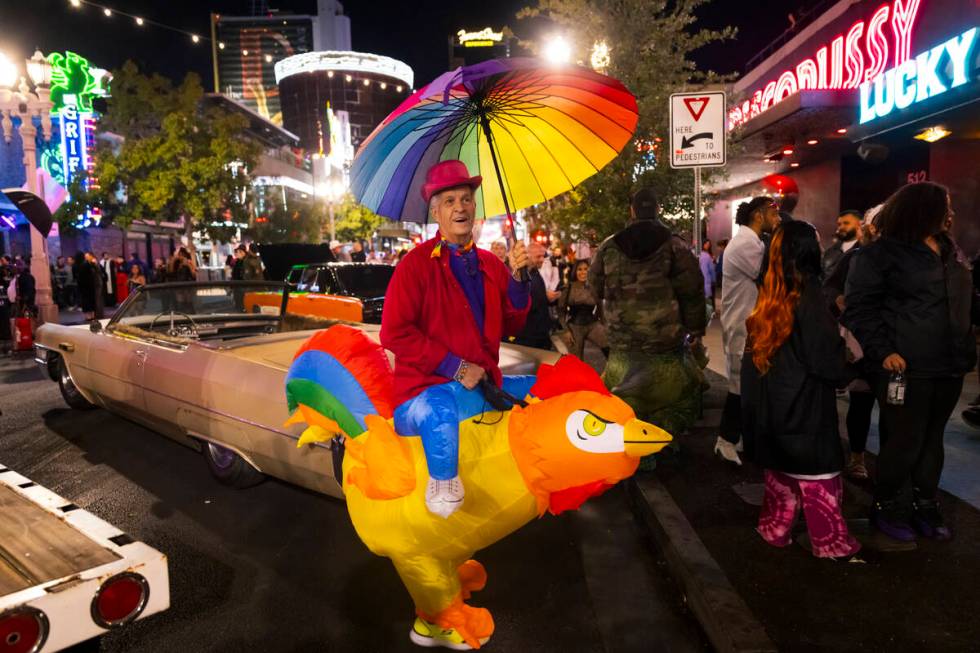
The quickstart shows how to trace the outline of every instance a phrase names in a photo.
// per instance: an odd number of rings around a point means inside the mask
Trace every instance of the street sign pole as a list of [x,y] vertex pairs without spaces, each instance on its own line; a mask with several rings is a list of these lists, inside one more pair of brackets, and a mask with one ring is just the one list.
[[701,167],[694,167],[694,236],[693,240],[695,247],[695,253],[699,258],[702,246],[701,239],[701,235],[702,231],[701,226],[702,203],[701,194]]
[[694,209],[692,242],[699,257],[702,244],[702,167],[722,167],[727,161],[726,133],[725,129],[726,97],[723,92],[706,91],[695,93],[679,93],[670,95],[670,166],[677,169],[693,168],[694,178]]

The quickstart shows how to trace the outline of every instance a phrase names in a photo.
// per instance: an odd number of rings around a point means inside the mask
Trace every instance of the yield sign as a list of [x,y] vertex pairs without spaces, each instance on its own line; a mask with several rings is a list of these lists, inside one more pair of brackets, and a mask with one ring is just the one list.
[[688,98],[684,98],[683,101],[694,120],[698,121],[709,103],[710,97],[690,97]]
[[703,167],[715,167],[725,165],[727,159],[725,121],[725,93],[703,90],[695,93],[676,93],[671,95],[669,103],[670,121],[670,165],[674,168]]

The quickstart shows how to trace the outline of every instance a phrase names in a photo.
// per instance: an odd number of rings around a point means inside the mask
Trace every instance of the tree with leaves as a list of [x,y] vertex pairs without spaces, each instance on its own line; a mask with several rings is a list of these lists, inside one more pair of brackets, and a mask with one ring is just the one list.
[[356,202],[349,193],[335,209],[335,231],[338,239],[342,241],[368,240],[381,227],[391,221],[376,214],[366,207]]
[[89,207],[100,207],[104,219],[124,229],[135,219],[184,223],[189,242],[194,231],[201,231],[214,240],[227,240],[234,229],[223,226],[224,222],[248,222],[249,171],[254,168],[261,148],[245,134],[248,124],[245,118],[217,107],[203,104],[204,91],[198,75],[188,74],[178,86],[160,75],[144,76],[132,62],[128,62],[119,70],[114,72],[106,111],[100,121],[100,130],[122,138],[102,140],[97,149],[95,167],[89,183],[84,183],[84,174],[73,180],[70,190],[71,200],[63,206],[56,216],[62,226],[69,229]]
[[324,219],[324,210],[309,199],[295,199],[285,202],[274,197],[268,199],[266,205],[268,209],[255,216],[252,225],[246,230],[245,235],[255,242],[266,244],[289,243],[320,243]]
[[[669,97],[672,93],[695,90],[726,80],[710,71],[699,71],[691,59],[692,52],[712,42],[733,38],[735,29],[714,30],[698,28],[695,11],[710,0],[536,0],[536,4],[518,12],[519,19],[543,18],[561,27],[566,38],[573,46],[573,60],[588,65],[594,44],[604,42],[608,47],[608,61],[602,72],[619,80],[636,96],[639,109],[639,122],[632,142],[605,168],[570,192],[537,208],[538,223],[549,223],[568,238],[600,241],[624,226],[629,217],[629,197],[638,187],[647,186],[654,188],[662,204],[662,215],[677,230],[690,230],[693,219],[693,171],[671,169],[668,159]],[[704,168],[702,178],[705,182],[720,169]]]

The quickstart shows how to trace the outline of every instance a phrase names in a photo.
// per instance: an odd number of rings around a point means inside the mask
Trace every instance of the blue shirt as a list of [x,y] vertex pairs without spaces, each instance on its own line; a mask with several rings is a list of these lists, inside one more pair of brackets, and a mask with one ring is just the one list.
[[[468,248],[446,242],[449,248],[449,260],[450,268],[461,287],[480,333],[483,333],[485,316],[485,295],[483,275],[480,270],[478,253],[475,246]],[[508,289],[508,297],[514,307],[520,309],[526,307],[529,296],[528,284],[519,282],[511,277]],[[460,366],[461,358],[449,352],[434,372],[452,380]]]

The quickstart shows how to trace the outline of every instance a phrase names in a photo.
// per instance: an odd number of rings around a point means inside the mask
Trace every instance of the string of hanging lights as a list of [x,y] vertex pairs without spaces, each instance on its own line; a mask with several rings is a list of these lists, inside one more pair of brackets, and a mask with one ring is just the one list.
[[[132,20],[139,27],[152,26],[167,30],[184,35],[194,44],[198,44],[203,41],[212,42],[211,38],[200,34],[128,12],[124,11],[90,0],[67,0],[69,5],[76,10],[81,10],[86,7],[90,7],[99,11],[105,18],[122,17]],[[265,63],[269,64],[273,63],[273,56],[267,53],[263,55]],[[390,85],[385,82],[375,82],[382,90],[386,90]],[[220,41],[216,41],[217,50],[225,50],[226,44]],[[349,83],[356,83],[351,75],[347,73],[344,80]],[[359,81],[365,86],[371,86],[373,81],[366,79]],[[391,87],[399,93],[403,90],[402,85]],[[248,57],[250,52],[246,49],[242,49],[242,55]],[[328,76],[333,77],[333,71],[329,71]]]
[[[210,41],[209,38],[196,33],[157,21],[111,7],[89,0],[68,0],[68,4],[73,8],[79,10],[85,7],[91,7],[98,10],[105,18],[112,18],[116,16],[127,18],[133,21],[135,25],[140,27],[149,26],[153,26],[181,34],[187,36],[193,44],[197,44],[203,41]],[[223,43],[218,43],[219,47],[223,50]]]

